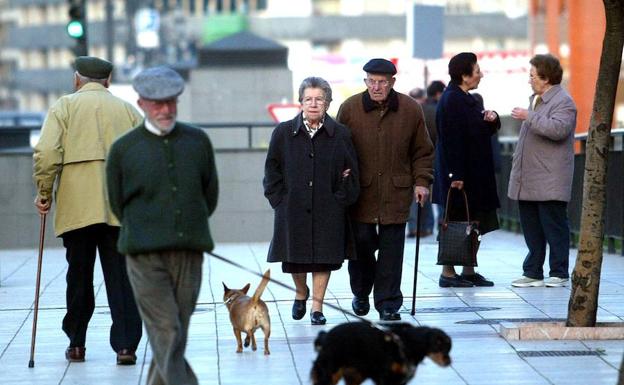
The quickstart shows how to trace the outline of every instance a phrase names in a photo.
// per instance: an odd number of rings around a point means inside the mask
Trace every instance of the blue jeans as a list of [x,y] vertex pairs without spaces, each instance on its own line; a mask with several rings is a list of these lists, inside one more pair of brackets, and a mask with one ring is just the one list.
[[[422,218],[421,219],[421,232],[427,232],[431,233],[433,230],[434,222],[434,218],[432,204],[428,199],[421,209]],[[413,199],[410,209],[410,213],[407,224],[408,232],[414,234],[416,233],[417,217],[417,207],[418,203]]]
[[544,279],[543,266],[545,261],[546,245],[549,245],[549,262],[550,270],[549,274],[551,277],[568,278],[570,233],[567,215],[567,203],[560,201],[519,201],[519,214],[525,240],[529,251],[523,263],[524,276],[535,279]]

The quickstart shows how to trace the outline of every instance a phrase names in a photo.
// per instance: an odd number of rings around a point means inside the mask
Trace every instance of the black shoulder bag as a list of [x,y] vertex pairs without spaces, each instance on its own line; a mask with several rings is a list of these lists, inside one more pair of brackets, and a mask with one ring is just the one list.
[[470,219],[467,196],[464,190],[459,190],[463,193],[466,211],[466,221],[448,221],[450,196],[452,188],[449,189],[447,196],[446,207],[444,221],[440,229],[439,234],[438,265],[478,266],[476,256],[480,240],[480,235],[477,221],[471,221]]

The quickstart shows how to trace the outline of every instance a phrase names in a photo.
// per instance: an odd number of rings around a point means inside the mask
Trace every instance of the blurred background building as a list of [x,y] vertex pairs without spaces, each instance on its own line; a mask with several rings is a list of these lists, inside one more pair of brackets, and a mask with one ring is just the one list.
[[[127,83],[144,65],[167,64],[187,72],[197,68],[200,49],[231,34],[247,31],[288,48],[287,64],[292,74],[292,91],[285,100],[262,100],[263,104],[294,101],[297,84],[305,77],[313,74],[328,78],[336,94],[330,113],[334,112],[344,98],[363,89],[361,66],[371,57],[385,57],[394,60],[399,69],[397,89],[404,92],[435,79],[447,81],[446,67],[449,57],[461,51],[477,52],[485,76],[479,90],[484,97],[486,106],[507,115],[512,107],[526,105],[530,90],[527,84],[528,60],[536,52],[551,52],[559,56],[566,67],[566,82],[579,106],[579,131],[584,131],[588,125],[604,24],[604,13],[601,2],[593,0],[247,0],[88,0],[86,4],[88,53],[107,58],[116,64],[115,84]],[[69,6],[77,0],[0,0],[0,108],[42,112],[61,95],[71,91],[71,66],[76,42],[66,32]],[[412,47],[423,42],[409,32],[413,7],[439,6],[443,15],[440,24],[440,56],[433,58],[413,58]],[[616,115],[616,124],[621,125],[624,118],[624,105],[619,94]],[[437,20],[425,20],[435,25]],[[225,86],[229,79],[221,79]]]
[[[525,58],[529,52],[526,0],[453,0],[445,2],[424,2],[404,0],[190,0],[91,0],[86,2],[88,54],[109,58],[116,64],[115,81],[125,82],[144,66],[163,63],[184,69],[197,67],[198,49],[232,33],[248,30],[261,37],[277,41],[289,48],[288,64],[293,74],[293,91],[304,77],[314,74],[327,77],[336,89],[335,109],[346,96],[362,89],[362,64],[372,56],[392,58],[400,68],[401,74],[397,88],[406,91],[424,83],[424,62],[411,57],[406,31],[407,25],[406,15],[414,4],[443,5],[444,54],[440,59],[427,61],[429,79],[446,77],[445,67],[448,56],[459,51],[471,50],[500,62],[511,55]],[[0,108],[43,111],[61,95],[71,91],[71,66],[75,41],[66,34],[70,0],[0,0],[1,13],[0,32],[2,82],[0,86]]]

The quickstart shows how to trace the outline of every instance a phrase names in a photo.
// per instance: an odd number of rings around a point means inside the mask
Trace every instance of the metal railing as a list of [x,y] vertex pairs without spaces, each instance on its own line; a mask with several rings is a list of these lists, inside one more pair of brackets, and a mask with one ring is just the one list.
[[[194,125],[203,129],[210,135],[215,151],[219,152],[223,151],[227,152],[234,151],[264,151],[268,146],[271,134],[277,123],[271,122],[245,122],[235,123],[194,123]],[[37,143],[40,133],[41,126],[6,126],[0,128],[0,151],[9,151],[22,150],[27,151]]]
[[232,151],[263,151],[267,149],[270,139],[273,130],[277,124],[273,122],[244,122],[242,123],[195,123],[194,125],[204,129],[209,135],[216,151],[221,151],[225,152]]

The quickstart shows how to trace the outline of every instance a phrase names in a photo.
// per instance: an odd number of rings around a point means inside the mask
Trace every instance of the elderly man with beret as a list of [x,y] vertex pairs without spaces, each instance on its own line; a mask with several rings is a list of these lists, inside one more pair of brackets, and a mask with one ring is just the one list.
[[143,123],[116,141],[111,149],[107,163],[107,181],[111,207],[122,223],[118,247],[121,252],[126,254],[129,278],[150,339],[153,355],[146,384],[181,385],[194,385],[199,382],[184,356],[190,319],[197,303],[202,277],[203,252],[213,250],[213,244],[207,220],[217,207],[218,183],[212,144],[207,135],[199,129],[177,121],[177,99],[184,89],[184,81],[178,73],[168,67],[155,67],[144,70],[135,77],[132,85],[139,95],[138,105],[146,113]]
[[365,83],[368,90],[350,97],[341,106],[337,115],[337,120],[351,129],[360,168],[360,196],[351,211],[356,248],[357,260],[349,262],[350,283],[353,295],[352,308],[357,315],[366,315],[370,309],[369,296],[373,290],[374,305],[383,321],[400,320],[399,310],[403,302],[403,297],[400,289],[405,235],[405,225],[409,215],[410,204],[414,198],[421,206],[428,198],[429,186],[432,180],[434,149],[425,126],[422,108],[415,99],[394,90],[396,69],[393,62],[378,58],[369,61],[363,68],[366,73]]
[[72,362],[81,362],[85,360],[85,347],[87,328],[95,307],[93,280],[96,249],[99,253],[111,315],[110,343],[117,356],[117,364],[136,364],[135,352],[142,334],[141,320],[134,301],[126,270],[125,257],[116,250],[120,224],[108,205],[105,181],[105,160],[111,144],[116,138],[141,122],[141,115],[133,106],[114,96],[106,89],[110,86],[112,66],[110,62],[94,57],[78,57],[75,62],[74,83],[75,92],[62,97],[51,106],[43,125],[40,139],[34,150],[34,177],[37,193],[35,205],[41,214],[49,213],[56,182],[56,209],[54,221],[55,234],[63,239],[68,267],[66,276],[67,284],[66,296],[67,312],[63,320],[62,327],[69,339],[69,346],[65,352],[66,359]]

